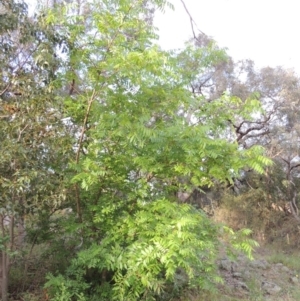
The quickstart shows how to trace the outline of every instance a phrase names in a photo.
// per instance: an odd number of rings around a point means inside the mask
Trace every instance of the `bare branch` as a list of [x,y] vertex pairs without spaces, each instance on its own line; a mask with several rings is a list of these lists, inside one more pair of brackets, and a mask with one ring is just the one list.
[[250,138],[255,138],[257,137],[266,135],[270,133],[271,132],[267,129],[266,131],[257,133],[258,134],[251,134],[246,136],[244,140],[240,139],[241,143],[246,142],[244,141]]
[[289,202],[290,208],[292,214],[296,220],[300,221],[299,212],[298,208],[296,204],[296,193],[294,193],[294,195],[292,199],[293,200]]
[[295,168],[299,167],[300,166],[300,162],[299,164],[297,164],[291,167],[290,170],[291,171]]
[[180,0],[184,8],[190,19],[191,28],[193,33],[193,36],[195,40],[199,41],[197,37],[195,32],[195,28],[193,27],[196,27],[197,31],[204,35],[204,36],[208,36],[206,34],[199,29],[191,14],[188,9],[184,1],[185,0]]
[[21,138],[21,136],[22,134],[29,125],[27,124],[23,129],[19,131],[18,139],[17,142],[19,142]]
[[0,92],[0,96],[2,96],[9,88],[11,84],[12,83],[8,83],[6,87]]
[[260,125],[262,126],[254,126],[247,129],[246,131],[242,132],[241,131],[236,133],[238,134],[237,141],[239,141],[249,133],[252,131],[253,131],[257,130],[258,131],[263,129],[264,127],[264,125]]

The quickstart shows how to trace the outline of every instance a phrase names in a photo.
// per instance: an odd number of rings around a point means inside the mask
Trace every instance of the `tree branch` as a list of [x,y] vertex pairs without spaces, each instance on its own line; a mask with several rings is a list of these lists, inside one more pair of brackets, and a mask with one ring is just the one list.
[[206,34],[199,29],[191,14],[188,9],[184,1],[182,0],[180,0],[185,10],[189,17],[192,31],[193,32],[193,36],[195,40],[199,41],[197,37],[195,32],[195,28],[193,27],[197,27],[196,28],[199,32],[205,36],[207,36]]
[[[78,143],[78,148],[76,154],[76,158],[75,160],[77,165],[79,163],[80,155],[84,137],[87,128],[87,124],[91,108],[92,104],[95,99],[97,95],[96,91],[94,89],[88,103],[88,104],[82,127],[82,129]],[[77,214],[80,222],[82,222],[82,218],[80,202],[80,196],[78,183],[77,182],[75,186],[76,204]]]

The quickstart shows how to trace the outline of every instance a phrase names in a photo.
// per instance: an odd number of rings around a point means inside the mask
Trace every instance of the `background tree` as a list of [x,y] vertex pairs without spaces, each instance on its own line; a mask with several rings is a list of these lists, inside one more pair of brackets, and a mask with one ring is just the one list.
[[[298,152],[299,148],[298,141],[298,127],[296,121],[299,114],[298,106],[299,92],[299,77],[291,70],[286,70],[281,67],[272,68],[266,67],[259,70],[255,68],[254,62],[249,60],[235,62],[229,57],[225,57],[221,60],[209,60],[210,64],[203,68],[199,60],[195,56],[190,59],[182,52],[182,63],[198,75],[195,80],[190,80],[190,91],[196,95],[202,95],[204,101],[212,102],[221,97],[224,91],[234,97],[240,98],[245,106],[250,107],[256,103],[248,99],[255,99],[264,110],[253,115],[241,115],[238,107],[230,107],[236,114],[228,122],[229,130],[226,135],[237,142],[241,147],[246,149],[255,145],[260,145],[266,148],[268,155],[274,160],[275,166],[268,168],[265,176],[258,176],[249,169],[245,170],[236,178],[235,183],[232,187],[235,194],[247,194],[244,200],[252,199],[247,206],[248,209],[254,206],[253,202],[259,194],[256,204],[261,204],[262,210],[269,210],[269,215],[278,206],[298,219],[297,190],[299,161]],[[217,47],[214,41],[202,33],[191,42],[201,50],[205,44],[210,47]],[[255,188],[261,192],[255,193]],[[269,227],[274,228],[275,224]],[[256,215],[261,214],[256,211]]]
[[[37,226],[39,221],[47,221],[49,217],[66,199],[66,195],[62,173],[67,166],[67,157],[66,152],[72,151],[61,108],[61,104],[57,97],[59,86],[57,75],[57,66],[61,63],[56,53],[63,44],[63,39],[57,34],[40,18],[30,18],[27,13],[27,5],[23,2],[3,1],[2,4],[5,9],[5,13],[1,15],[0,37],[1,41],[0,58],[1,63],[0,102],[0,121],[1,143],[0,176],[1,206],[0,221],[2,238],[1,242],[2,256],[2,300],[7,300],[7,290],[9,270],[11,266],[16,264],[15,255],[22,256],[21,250],[23,246],[25,235],[25,228],[28,233],[27,240],[31,237],[34,244],[43,234]],[[31,223],[35,229],[34,234],[30,229]]]

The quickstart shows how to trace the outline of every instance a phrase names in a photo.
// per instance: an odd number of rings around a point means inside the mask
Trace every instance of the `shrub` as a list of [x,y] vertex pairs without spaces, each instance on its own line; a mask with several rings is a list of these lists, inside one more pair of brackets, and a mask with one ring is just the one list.
[[134,215],[124,214],[105,236],[102,241],[78,253],[77,258],[73,260],[66,276],[57,276],[49,275],[46,286],[52,289],[53,301],[64,300],[57,296],[64,294],[70,298],[82,295],[88,297],[88,300],[155,300],[159,296],[188,287],[195,287],[205,289],[210,289],[215,281],[220,280],[216,273],[216,268],[214,263],[217,251],[217,241],[218,230],[203,213],[186,204],[177,204],[164,199],[148,204],[139,204],[139,209]]

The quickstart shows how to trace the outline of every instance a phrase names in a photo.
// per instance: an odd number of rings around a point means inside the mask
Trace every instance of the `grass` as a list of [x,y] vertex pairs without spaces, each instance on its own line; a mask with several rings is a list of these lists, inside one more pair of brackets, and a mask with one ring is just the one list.
[[228,295],[221,294],[220,292],[216,293],[205,292],[194,296],[189,296],[185,298],[184,297],[180,299],[176,300],[172,300],[175,301],[242,301],[240,300],[246,301],[243,299],[239,298]]
[[267,260],[271,263],[275,264],[277,263],[281,263],[289,268],[298,272],[299,271],[300,273],[300,253],[298,252],[294,252],[290,254],[279,252],[274,252],[270,254]]
[[290,293],[291,297],[295,300],[300,300],[300,289],[296,289]]
[[247,285],[249,289],[249,296],[247,300],[256,301],[263,301],[264,299],[264,297],[262,291],[260,287],[260,283],[258,283],[257,279],[253,277],[245,283],[247,284]]

